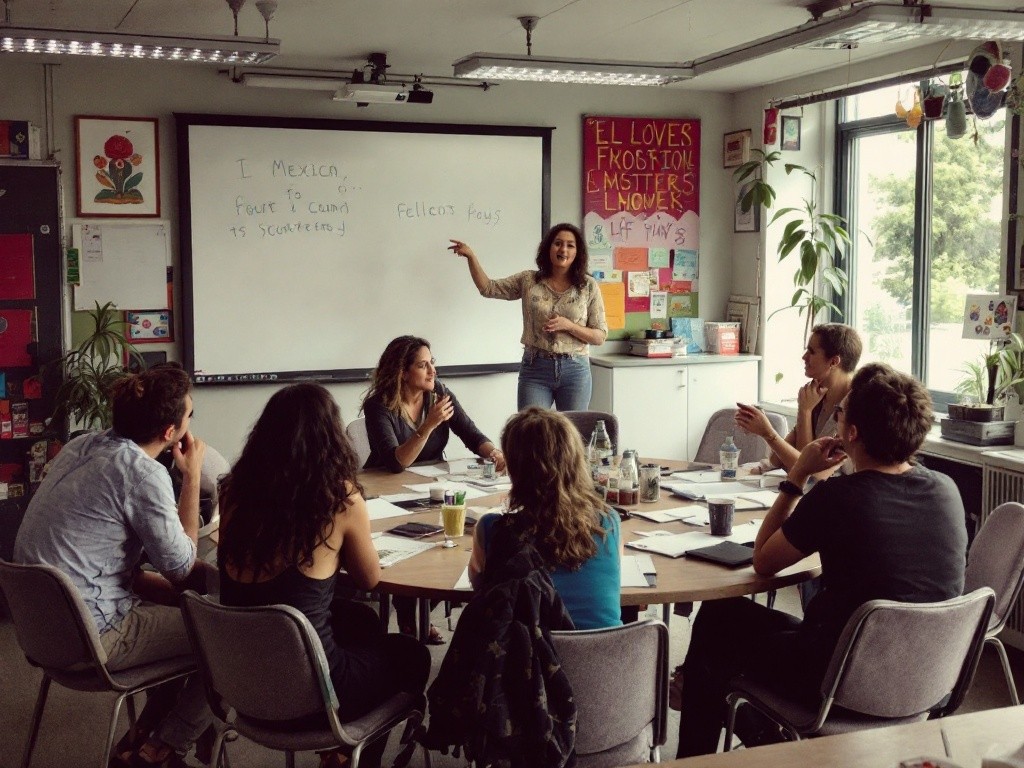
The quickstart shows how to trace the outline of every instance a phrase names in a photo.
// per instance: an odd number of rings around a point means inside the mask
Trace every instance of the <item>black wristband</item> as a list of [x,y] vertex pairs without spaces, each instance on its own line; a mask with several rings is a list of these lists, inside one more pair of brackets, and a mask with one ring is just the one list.
[[781,482],[778,487],[779,491],[797,497],[801,497],[805,494],[802,489],[794,483],[787,479]]

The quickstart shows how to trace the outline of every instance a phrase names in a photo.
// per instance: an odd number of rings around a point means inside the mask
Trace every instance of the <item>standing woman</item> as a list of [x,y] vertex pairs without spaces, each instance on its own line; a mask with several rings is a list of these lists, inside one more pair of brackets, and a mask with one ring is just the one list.
[[580,230],[574,225],[562,223],[551,228],[538,247],[536,259],[537,270],[527,270],[502,279],[493,280],[489,278],[472,249],[462,241],[452,240],[448,250],[467,259],[471,276],[481,295],[488,298],[522,301],[524,355],[521,363],[518,386],[518,409],[533,405],[550,408],[553,402],[559,411],[589,409],[592,387],[588,346],[602,344],[608,335],[602,296],[597,283],[588,273],[588,258],[585,240]]
[[[357,460],[344,432],[337,404],[324,387],[306,382],[286,387],[273,395],[249,435],[240,458],[222,482],[220,499],[221,515],[218,563],[221,576],[221,600],[226,605],[249,606],[287,604],[303,612],[320,638],[340,703],[339,715],[343,721],[358,718],[399,691],[422,694],[430,669],[429,651],[411,637],[385,634],[374,612],[368,606],[334,599],[335,583],[340,568],[344,568],[359,589],[373,589],[381,578],[379,559],[371,539],[370,520],[357,478]],[[368,746],[362,756],[367,766],[378,766],[386,738]],[[340,750],[321,754],[321,768],[340,768],[347,760]]]
[[[850,390],[854,373],[862,353],[862,343],[857,330],[840,322],[814,325],[803,356],[804,374],[810,379],[798,392],[798,411],[796,425],[785,437],[775,432],[766,415],[754,406],[739,403],[735,421],[742,428],[765,439],[773,453],[768,467],[791,468],[805,446],[819,437],[835,437],[838,429],[836,410]],[[838,469],[841,474],[852,472],[852,466],[847,462]]]

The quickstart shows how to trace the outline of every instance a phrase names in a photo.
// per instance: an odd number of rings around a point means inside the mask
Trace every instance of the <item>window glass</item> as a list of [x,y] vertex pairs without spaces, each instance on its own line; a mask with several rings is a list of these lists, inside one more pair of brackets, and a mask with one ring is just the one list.
[[906,86],[892,86],[848,97],[843,100],[844,118],[846,122],[875,118],[894,114],[895,105],[900,101],[907,110],[913,105],[912,91]]

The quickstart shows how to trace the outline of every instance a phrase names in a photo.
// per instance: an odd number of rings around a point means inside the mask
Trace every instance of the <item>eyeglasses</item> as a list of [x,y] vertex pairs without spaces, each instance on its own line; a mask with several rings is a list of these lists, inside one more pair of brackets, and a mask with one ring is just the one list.
[[419,370],[425,370],[428,366],[432,367],[436,367],[436,359],[432,357],[429,361],[418,361],[413,364],[413,367]]
[[840,404],[835,405],[833,410],[834,418],[838,419],[839,415],[845,413],[845,407]]

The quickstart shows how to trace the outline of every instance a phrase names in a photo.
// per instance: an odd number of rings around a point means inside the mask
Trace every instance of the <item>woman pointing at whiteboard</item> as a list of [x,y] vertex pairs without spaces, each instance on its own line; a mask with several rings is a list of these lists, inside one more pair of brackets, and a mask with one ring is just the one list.
[[579,228],[563,222],[551,228],[538,247],[535,270],[526,270],[502,279],[493,280],[486,274],[472,248],[463,241],[452,240],[448,250],[467,259],[471,276],[481,295],[488,298],[522,301],[524,354],[521,363],[518,386],[518,409],[533,405],[550,408],[553,402],[559,411],[588,410],[592,386],[588,346],[602,344],[608,334],[602,297],[597,283],[588,273],[588,261],[585,241]]

